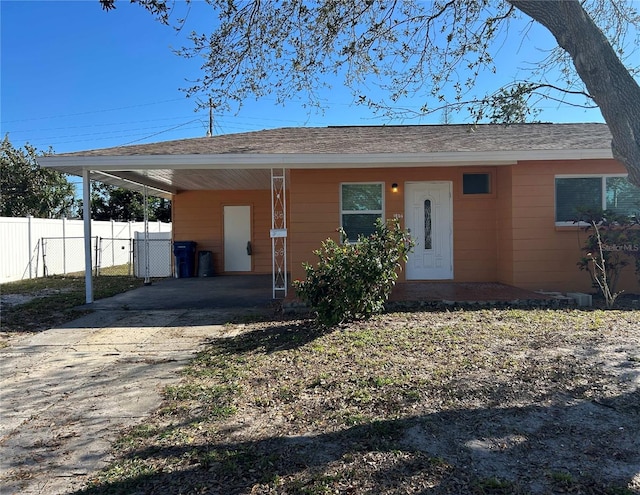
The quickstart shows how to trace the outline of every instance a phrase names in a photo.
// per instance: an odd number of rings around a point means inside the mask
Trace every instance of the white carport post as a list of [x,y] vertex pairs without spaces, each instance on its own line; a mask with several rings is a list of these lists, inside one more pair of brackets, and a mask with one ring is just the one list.
[[150,252],[149,247],[149,234],[148,211],[148,189],[146,183],[143,188],[143,205],[144,237],[144,246],[145,268],[144,285],[147,286],[151,285],[150,272],[150,263],[149,256]]
[[92,264],[91,227],[91,209],[90,186],[90,170],[83,168],[83,172],[82,176],[83,180],[83,209],[84,231],[85,270],[85,287],[86,303],[89,304],[93,302]]

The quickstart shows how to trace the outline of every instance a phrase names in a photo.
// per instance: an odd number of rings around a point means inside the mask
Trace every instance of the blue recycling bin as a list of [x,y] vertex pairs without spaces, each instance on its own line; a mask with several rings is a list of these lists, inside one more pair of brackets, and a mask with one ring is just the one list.
[[194,276],[195,264],[196,242],[192,241],[174,241],[174,250],[176,272],[177,278],[188,278]]

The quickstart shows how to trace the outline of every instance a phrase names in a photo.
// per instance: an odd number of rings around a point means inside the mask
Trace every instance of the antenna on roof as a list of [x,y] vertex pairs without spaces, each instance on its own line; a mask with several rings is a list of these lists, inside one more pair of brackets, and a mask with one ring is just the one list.
[[211,96],[209,99],[209,127],[206,135],[209,137],[213,136],[213,102]]

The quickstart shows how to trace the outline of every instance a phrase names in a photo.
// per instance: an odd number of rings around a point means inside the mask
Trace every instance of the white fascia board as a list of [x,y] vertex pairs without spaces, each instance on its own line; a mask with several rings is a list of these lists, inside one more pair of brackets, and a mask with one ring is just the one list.
[[523,161],[575,160],[580,159],[613,159],[611,149],[586,149],[582,150],[541,150],[480,152],[472,151],[419,153],[336,153],[230,154],[152,155],[112,156],[61,156],[39,157],[38,161],[42,166],[65,171],[84,169],[109,171],[169,169],[175,170],[188,169],[267,169],[275,166],[293,169],[318,168],[336,169],[341,168],[379,168],[402,165],[413,167],[427,166],[492,165],[508,165]]

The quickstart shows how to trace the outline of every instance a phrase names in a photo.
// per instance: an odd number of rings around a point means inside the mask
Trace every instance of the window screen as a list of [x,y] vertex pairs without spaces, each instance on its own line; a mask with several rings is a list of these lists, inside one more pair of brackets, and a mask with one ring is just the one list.
[[617,213],[628,215],[637,215],[640,211],[640,189],[628,181],[626,177],[602,176],[595,177],[556,178],[555,184],[556,206],[556,222],[573,222],[577,219],[579,209],[589,209],[596,210],[601,209],[612,210]]
[[489,173],[463,173],[463,194],[491,194],[491,177]]
[[605,209],[621,214],[640,216],[640,189],[628,181],[626,177],[605,177],[606,188]]
[[383,185],[380,183],[355,183],[351,184],[342,184],[341,189],[341,215],[342,227],[346,231],[349,241],[356,241],[359,235],[367,236],[371,234],[375,231],[375,223],[378,218],[382,218],[383,208]]

